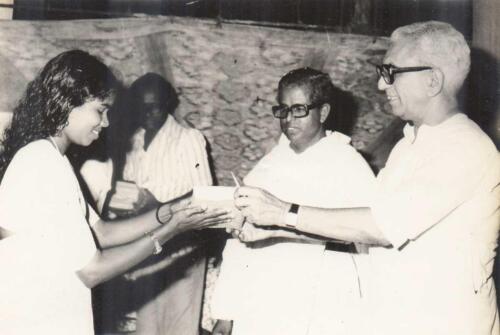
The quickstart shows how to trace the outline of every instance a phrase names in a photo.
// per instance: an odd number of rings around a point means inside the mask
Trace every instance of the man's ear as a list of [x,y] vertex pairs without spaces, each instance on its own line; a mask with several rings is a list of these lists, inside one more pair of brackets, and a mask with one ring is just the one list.
[[329,114],[330,114],[331,108],[330,104],[326,103],[322,105],[320,111],[320,122],[323,123],[325,122]]
[[433,69],[429,71],[430,75],[428,83],[428,94],[431,98],[437,95],[442,91],[444,83],[444,78],[445,80],[444,74],[441,70],[437,68],[433,68]]

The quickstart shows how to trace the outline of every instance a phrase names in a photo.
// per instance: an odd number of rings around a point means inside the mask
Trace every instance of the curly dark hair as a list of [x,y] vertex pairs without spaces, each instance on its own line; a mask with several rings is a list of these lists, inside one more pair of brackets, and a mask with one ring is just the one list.
[[82,105],[87,101],[98,98],[104,100],[114,96],[119,86],[117,79],[108,67],[95,57],[84,51],[78,50],[71,50],[62,53],[51,59],[38,74],[34,80],[29,83],[23,96],[14,110],[12,121],[3,134],[0,156],[0,182],[9,163],[19,149],[31,142],[58,134],[67,124],[69,114],[74,108]]

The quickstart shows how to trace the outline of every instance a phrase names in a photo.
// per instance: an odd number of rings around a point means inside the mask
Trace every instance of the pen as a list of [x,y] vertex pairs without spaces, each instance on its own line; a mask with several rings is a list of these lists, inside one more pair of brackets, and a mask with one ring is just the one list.
[[230,172],[232,177],[237,187],[240,187],[240,182],[239,184],[238,180],[235,175],[231,170]]

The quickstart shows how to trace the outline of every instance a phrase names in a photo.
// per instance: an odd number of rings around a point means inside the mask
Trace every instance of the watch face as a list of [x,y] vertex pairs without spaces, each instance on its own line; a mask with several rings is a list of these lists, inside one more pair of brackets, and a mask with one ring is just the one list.
[[290,208],[289,211],[290,213],[294,213],[296,214],[298,213],[299,205],[298,205],[294,203],[293,203]]

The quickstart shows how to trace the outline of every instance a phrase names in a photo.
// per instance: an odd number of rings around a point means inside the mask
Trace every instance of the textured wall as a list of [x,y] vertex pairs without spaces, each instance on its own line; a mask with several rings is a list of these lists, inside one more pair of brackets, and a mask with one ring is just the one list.
[[[144,73],[154,71],[173,81],[180,94],[181,103],[177,111],[178,119],[201,130],[210,142],[217,180],[222,184],[233,184],[229,171],[233,171],[242,178],[265,153],[273,146],[279,135],[279,125],[270,112],[271,105],[275,103],[276,89],[279,78],[291,69],[307,65],[329,72],[334,84],[347,93],[334,106],[334,127],[338,120],[337,114],[354,114],[358,116],[352,130],[353,145],[359,149],[365,149],[376,143],[370,152],[385,146],[375,139],[384,131],[394,132],[393,117],[388,114],[384,96],[377,92],[375,70],[368,62],[379,63],[387,47],[387,40],[383,38],[322,32],[289,30],[231,24],[216,25],[213,21],[173,18],[129,19],[51,22],[0,21],[0,125],[7,118],[26,85],[47,60],[66,49],[79,48],[101,57],[127,85]],[[205,297],[208,301],[216,274],[212,262],[207,278],[207,291]],[[202,324],[209,330],[212,325],[207,303]],[[379,163],[385,160],[382,152]]]
[[394,118],[386,111],[385,99],[376,89],[376,75],[372,63],[380,62],[387,46],[387,40],[383,38],[322,32],[290,30],[232,24],[216,25],[213,21],[158,17],[154,18],[75,21],[28,22],[16,21],[0,22],[0,73],[0,116],[10,111],[26,83],[47,60],[62,51],[73,48],[83,49],[99,56],[114,69],[127,85],[147,71],[158,72],[173,81],[181,96],[181,103],[177,112],[180,121],[202,130],[211,145],[217,179],[222,184],[231,184],[230,169],[242,178],[263,154],[274,144],[279,135],[279,126],[270,113],[270,107],[275,101],[277,83],[280,77],[293,68],[308,65],[328,72],[337,86],[347,92],[346,101],[335,109],[358,114],[352,135],[354,147],[365,149]]
[[204,22],[197,22],[186,29],[178,29],[167,46],[176,85],[181,89],[182,103],[180,113],[186,121],[203,130],[215,148],[213,154],[218,179],[223,183],[232,183],[227,170],[233,169],[242,177],[275,141],[279,134],[278,122],[270,114],[270,106],[275,103],[276,89],[279,78],[291,69],[305,65],[311,65],[328,72],[337,86],[351,94],[359,115],[353,134],[353,143],[359,149],[365,148],[379,133],[392,118],[385,112],[382,95],[377,92],[375,71],[368,61],[378,62],[386,49],[386,40],[363,36],[320,33],[234,25],[218,27]]

